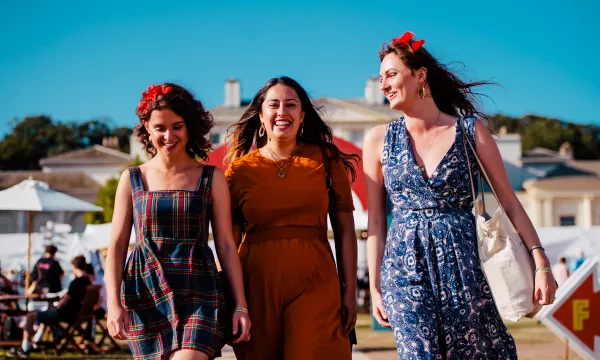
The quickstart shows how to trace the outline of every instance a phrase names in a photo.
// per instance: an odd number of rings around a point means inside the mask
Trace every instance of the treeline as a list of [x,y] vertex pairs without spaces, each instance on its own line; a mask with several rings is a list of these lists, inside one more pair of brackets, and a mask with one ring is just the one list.
[[541,147],[557,151],[563,143],[568,142],[572,147],[574,158],[581,160],[587,160],[600,159],[600,127],[596,125],[585,125],[572,123],[555,119],[532,115],[527,115],[523,117],[517,118],[497,114],[489,117],[492,121],[492,126],[496,132],[499,132],[501,127],[505,126],[509,133],[521,133],[522,147],[523,152],[528,151],[536,147]]
[[118,150],[129,153],[129,138],[132,133],[132,129],[125,127],[113,127],[109,121],[104,119],[97,119],[80,122],[54,122],[50,117],[42,115],[24,118],[13,122],[11,131],[6,134],[0,142],[0,171],[17,170],[36,170],[40,169],[39,163],[40,159],[70,151],[85,148],[97,144],[101,145],[104,137],[118,137]]

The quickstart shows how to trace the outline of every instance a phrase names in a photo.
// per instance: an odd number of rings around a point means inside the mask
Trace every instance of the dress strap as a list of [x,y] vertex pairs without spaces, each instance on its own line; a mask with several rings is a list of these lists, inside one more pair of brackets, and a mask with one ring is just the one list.
[[215,168],[214,166],[208,165],[204,165],[203,168],[201,177],[200,177],[196,191],[198,191],[203,188],[208,187],[206,188],[210,188]]
[[133,195],[137,192],[145,190],[143,182],[140,168],[136,166],[137,167],[132,167],[128,169],[129,171],[131,188],[132,190],[132,195]]

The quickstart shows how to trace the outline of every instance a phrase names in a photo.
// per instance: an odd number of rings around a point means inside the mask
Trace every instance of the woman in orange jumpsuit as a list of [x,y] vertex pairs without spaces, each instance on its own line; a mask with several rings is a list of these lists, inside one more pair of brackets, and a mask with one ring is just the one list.
[[[282,77],[269,80],[256,95],[239,121],[235,124],[228,140],[228,159],[230,163],[226,173],[231,193],[234,235],[242,241],[239,251],[243,270],[248,308],[253,319],[253,331],[251,341],[233,345],[237,358],[244,360],[301,360],[308,359],[351,360],[351,353],[348,333],[353,329],[356,319],[356,280],[357,250],[349,172],[355,177],[353,162],[358,156],[344,154],[333,144],[331,130],[318,113],[305,90],[293,79]],[[327,238],[327,214],[330,215],[336,246],[338,271]],[[340,291],[340,280],[345,286]]]

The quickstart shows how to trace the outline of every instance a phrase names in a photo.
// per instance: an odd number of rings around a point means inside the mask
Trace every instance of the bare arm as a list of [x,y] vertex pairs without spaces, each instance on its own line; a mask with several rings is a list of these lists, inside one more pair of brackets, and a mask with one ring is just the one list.
[[[502,158],[495,141],[490,133],[481,121],[477,121],[476,126],[476,151],[489,178],[503,208],[527,247],[528,248],[541,245],[539,238],[533,225],[512,188]],[[549,262],[543,251],[534,251],[533,253],[535,262],[537,266],[549,266]]]
[[121,175],[116,193],[112,222],[111,239],[109,244],[107,253],[105,281],[107,297],[107,305],[109,309],[114,308],[121,308],[120,296],[120,292],[124,266],[129,242],[131,234],[131,230],[133,215],[132,192],[130,182],[129,171],[125,170]]
[[213,236],[215,240],[215,248],[222,267],[231,286],[236,306],[247,308],[244,292],[244,286],[241,267],[236,243],[233,236],[231,225],[231,217],[230,198],[228,186],[222,171],[215,168],[212,185],[212,195],[213,217],[212,222]]
[[342,260],[342,264],[338,262],[338,272],[344,282],[346,291],[352,294],[356,294],[357,274],[357,242],[355,230],[353,214],[350,212],[335,212],[330,214],[336,250],[336,258]]
[[352,212],[331,212],[330,218],[334,235],[338,272],[345,286],[343,293],[344,305],[348,313],[343,315],[346,329],[349,333],[354,327],[356,322],[356,298],[357,276],[357,242],[353,216]]
[[[534,246],[540,246],[541,242],[531,221],[512,188],[500,153],[496,143],[490,133],[481,121],[477,121],[475,134],[476,142],[476,151],[502,206],[527,248],[530,249]],[[556,288],[555,282],[553,276],[547,273],[536,276],[536,298],[538,294],[538,287],[544,294],[543,304],[549,304],[554,295]],[[532,253],[536,268],[543,267],[549,267],[550,263],[544,251],[540,249],[535,249]]]
[[384,185],[384,180],[382,170],[382,157],[386,125],[380,125],[370,130],[365,137],[363,149],[363,167],[369,206],[368,219],[367,256],[369,274],[369,279],[373,308],[373,314],[381,326],[390,327],[385,310],[384,310],[381,297],[381,290],[380,275],[386,240],[387,230],[386,203],[386,195]]
[[386,208],[386,199],[383,178],[381,156],[383,149],[383,141],[385,130],[384,126],[378,126],[370,130],[366,135],[363,148],[363,168],[364,172],[369,206],[368,217],[367,257],[369,273],[369,280],[371,289],[380,292],[380,273],[386,239],[387,227]]

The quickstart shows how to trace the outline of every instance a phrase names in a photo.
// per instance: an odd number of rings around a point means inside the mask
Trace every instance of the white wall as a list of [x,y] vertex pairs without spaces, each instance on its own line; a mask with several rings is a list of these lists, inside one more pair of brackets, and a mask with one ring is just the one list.
[[498,146],[500,152],[503,159],[504,160],[520,167],[522,154],[521,147],[521,138],[519,134],[506,134],[504,135],[500,135],[496,137],[496,142]]

